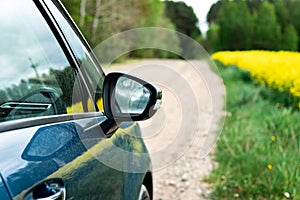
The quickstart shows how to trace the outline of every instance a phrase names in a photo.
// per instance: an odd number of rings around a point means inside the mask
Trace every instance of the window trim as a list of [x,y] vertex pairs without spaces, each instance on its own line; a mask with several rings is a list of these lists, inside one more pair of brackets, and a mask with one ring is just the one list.
[[20,119],[1,122],[0,130],[0,134],[3,132],[11,131],[20,129],[33,127],[36,126],[40,126],[48,124],[65,122],[83,119],[90,118],[105,117],[103,113],[101,112],[89,112],[87,113],[70,114],[54,115],[42,116],[28,118],[24,118]]
[[[77,60],[72,48],[72,47],[61,29],[59,25],[48,6],[45,0],[34,0],[34,2],[42,15],[58,42],[71,66],[73,69],[75,73],[78,78],[79,87],[80,89],[81,99],[83,103],[83,108],[84,112],[89,112],[88,109],[88,99],[93,99],[91,93],[91,91],[85,80],[83,75],[80,70],[80,65]],[[59,12],[65,12],[61,6],[57,8],[61,11]],[[51,1],[57,6],[58,1]],[[94,104],[95,111],[98,111],[98,109],[95,105],[95,101]],[[89,97],[86,99],[82,98],[84,97]],[[85,46],[87,45],[86,43]]]
[[[48,0],[50,1],[54,4],[69,24],[72,30],[73,30],[80,42],[82,44],[86,51],[87,55],[91,61],[96,71],[105,78],[106,75],[102,69],[100,64],[97,58],[86,40],[76,24],[64,6],[60,1],[52,0]],[[79,59],[73,49],[72,46],[68,40],[68,38],[62,30],[59,20],[53,16],[52,12],[53,13],[46,0],[43,0],[44,3],[48,10],[50,15],[51,15],[53,21],[56,25],[65,41],[69,48],[73,57],[75,60],[77,64],[77,71],[80,75],[81,79],[84,84],[85,88],[89,91],[88,95],[92,101],[95,108],[95,111],[102,111],[104,110],[99,110],[97,103],[93,97],[93,87],[89,81],[85,81],[88,79],[85,74],[81,72],[80,68],[81,66],[79,62]],[[88,109],[87,112],[89,112]]]

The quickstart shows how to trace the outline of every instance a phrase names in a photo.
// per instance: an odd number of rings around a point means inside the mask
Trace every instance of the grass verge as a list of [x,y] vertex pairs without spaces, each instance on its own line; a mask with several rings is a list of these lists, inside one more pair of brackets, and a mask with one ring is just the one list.
[[255,85],[251,80],[249,74],[234,67],[225,67],[219,63],[219,68],[226,86],[227,92],[227,115],[222,133],[218,141],[215,156],[215,160],[219,163],[218,168],[213,171],[208,181],[214,184],[214,191],[211,195],[211,199],[300,199],[300,112],[296,109],[282,104],[281,101],[285,101],[280,94],[273,94],[275,92],[263,86]]

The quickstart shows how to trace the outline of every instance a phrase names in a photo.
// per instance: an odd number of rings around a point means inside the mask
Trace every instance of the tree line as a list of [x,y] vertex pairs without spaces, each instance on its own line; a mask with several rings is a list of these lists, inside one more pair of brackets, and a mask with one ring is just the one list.
[[210,51],[225,50],[248,50],[252,49],[273,50],[283,50],[298,51],[300,46],[299,40],[300,34],[300,1],[294,0],[235,0],[231,1],[225,0],[220,0],[212,5],[207,16],[207,20],[209,24],[209,29],[207,33],[207,39],[204,43],[205,47]]
[[[200,42],[201,33],[197,25],[198,24],[198,20],[192,8],[181,2],[153,0],[128,0],[124,1],[116,0],[62,0],[62,2],[67,9],[78,26],[93,48],[100,43],[111,36],[118,33],[136,28],[145,27],[161,27],[178,31],[187,35]],[[184,42],[181,37],[166,35],[162,32],[154,37],[145,35],[141,38],[137,38],[137,41],[141,41],[148,43],[160,41],[161,45],[170,45],[163,42],[166,37],[168,41],[172,41],[172,48],[177,48],[184,49]],[[147,49],[145,50],[138,50],[134,52],[130,52],[127,56],[136,57],[160,57],[164,58],[177,57],[179,56],[171,53],[153,49]],[[122,48],[122,41],[115,45],[120,48]]]

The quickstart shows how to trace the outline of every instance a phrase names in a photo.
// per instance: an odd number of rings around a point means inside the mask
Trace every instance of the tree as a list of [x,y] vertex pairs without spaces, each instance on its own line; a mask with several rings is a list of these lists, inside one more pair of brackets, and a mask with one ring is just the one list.
[[0,104],[4,103],[4,102],[8,101],[8,97],[5,91],[4,90],[0,90]]
[[141,3],[148,2],[152,0],[148,0],[141,1],[135,0],[126,1],[112,0],[75,0],[71,2],[67,0],[61,0],[71,14],[73,18],[79,25],[79,27],[92,46],[95,46],[102,41],[113,34],[137,27],[138,27],[142,20],[142,17],[136,17],[142,15]]
[[285,27],[286,25],[291,23],[291,19],[288,8],[289,0],[275,0],[274,3],[275,11],[278,22],[279,23],[281,27]]
[[142,19],[141,24],[141,26],[146,27],[152,27],[157,25],[158,21],[159,21],[163,18],[165,18],[164,11],[164,4],[159,0],[140,0],[141,4],[141,11],[140,18]]
[[255,26],[254,26],[252,42],[254,48],[258,49],[271,50],[278,50],[280,47],[281,34],[281,30],[276,18],[274,5],[266,1],[264,1],[260,6],[255,17]]
[[[291,16],[291,22],[294,26],[297,31],[299,39],[300,37],[300,11],[299,13],[300,5],[300,1],[294,1],[290,0],[288,7],[289,12]],[[300,44],[298,41],[298,51],[300,48]]]
[[207,32],[207,40],[205,45],[204,45],[206,50],[209,52],[211,52],[216,51],[220,49],[219,38],[219,29],[220,29],[219,25],[215,24],[211,24],[208,31]]
[[219,39],[220,39],[219,43],[221,49],[232,50],[240,50],[249,49],[250,47],[252,28],[252,18],[249,10],[247,5],[245,1],[228,1],[227,3],[223,4],[217,17],[216,21],[219,26]]
[[259,8],[262,2],[266,0],[245,0],[248,6],[250,11],[252,14],[256,12]]
[[80,5],[80,13],[79,24],[82,28],[84,26],[86,14],[86,8],[87,0],[81,0]]
[[[93,47],[94,47],[104,40],[117,33],[140,27],[164,27],[170,29],[175,29],[173,25],[164,13],[164,3],[159,0],[128,0],[124,1],[116,0],[74,0],[74,3],[67,0],[61,0],[69,11],[83,33],[91,45]],[[165,57],[169,55],[165,51],[164,53],[156,51],[152,49],[142,50],[138,52],[131,53],[130,56],[135,56],[142,57],[146,56],[150,57],[157,56],[161,56]],[[119,41],[117,44],[111,45],[109,50],[119,52],[120,49],[128,49],[126,42]],[[141,41],[149,43],[153,42],[153,37],[147,34],[142,36]],[[173,38],[174,44],[178,46],[178,38]],[[159,35],[160,38],[169,37],[164,35]],[[157,38],[157,40],[162,41]]]
[[[192,8],[193,7],[188,6],[183,2],[182,2],[165,1],[165,14],[170,20],[174,25],[177,31],[188,36],[193,39],[199,42],[200,42],[201,36],[201,32],[198,26],[198,19],[195,14]],[[179,36],[180,44],[181,50],[182,48],[181,56],[192,59],[193,58],[195,58],[195,51],[194,47],[191,47],[191,43],[189,39],[189,38],[183,36]]]
[[283,50],[298,51],[298,45],[299,39],[298,34],[295,28],[292,24],[290,24],[286,26],[283,33],[281,48]]
[[189,36],[194,39],[197,39],[201,34],[200,30],[198,26],[198,19],[195,14],[192,8],[193,7],[188,6],[183,2],[182,2],[165,1],[165,13],[166,15],[171,21],[175,26],[177,31],[178,31]]
[[[165,14],[165,5],[162,1],[158,0],[139,0],[141,3],[141,12],[139,16],[141,20],[140,27],[160,27],[169,29],[174,30],[176,29],[171,21]],[[150,30],[152,31],[143,30],[139,33],[142,33],[135,38],[136,41],[143,46],[152,46],[158,43],[161,49],[168,49],[177,51],[180,51],[180,46],[178,37],[175,35],[170,35],[166,32],[162,31],[155,32],[157,31]],[[140,49],[130,53],[130,57],[157,58],[172,58],[177,56],[172,53],[173,52],[169,52],[158,49],[146,48],[148,49]]]
[[224,2],[226,2],[221,0],[219,1],[218,1],[211,6],[209,11],[206,17],[206,19],[209,24],[213,24],[216,23],[217,16],[220,11],[220,9],[224,6]]

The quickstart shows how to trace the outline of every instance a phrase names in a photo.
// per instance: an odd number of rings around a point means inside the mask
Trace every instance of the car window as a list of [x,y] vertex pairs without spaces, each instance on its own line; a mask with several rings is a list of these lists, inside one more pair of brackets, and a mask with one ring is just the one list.
[[1,1],[0,14],[0,66],[1,70],[0,77],[0,121],[6,121],[10,120],[30,117],[71,113],[78,112],[83,112],[82,105],[80,101],[80,94],[75,72],[69,63],[59,44],[44,19],[31,0],[6,0]]
[[58,23],[70,45],[76,57],[78,62],[80,65],[80,69],[84,76],[87,83],[90,87],[92,95],[94,99],[93,100],[96,104],[97,110],[103,110],[102,99],[102,89],[104,77],[103,71],[97,66],[92,58],[90,50],[84,45],[84,41],[81,40],[80,34],[71,22],[67,20],[68,16],[64,16],[58,9],[58,7],[53,4],[55,3],[58,4],[58,2],[53,2],[50,0],[46,0],[45,2],[53,14],[55,15],[57,23]]

